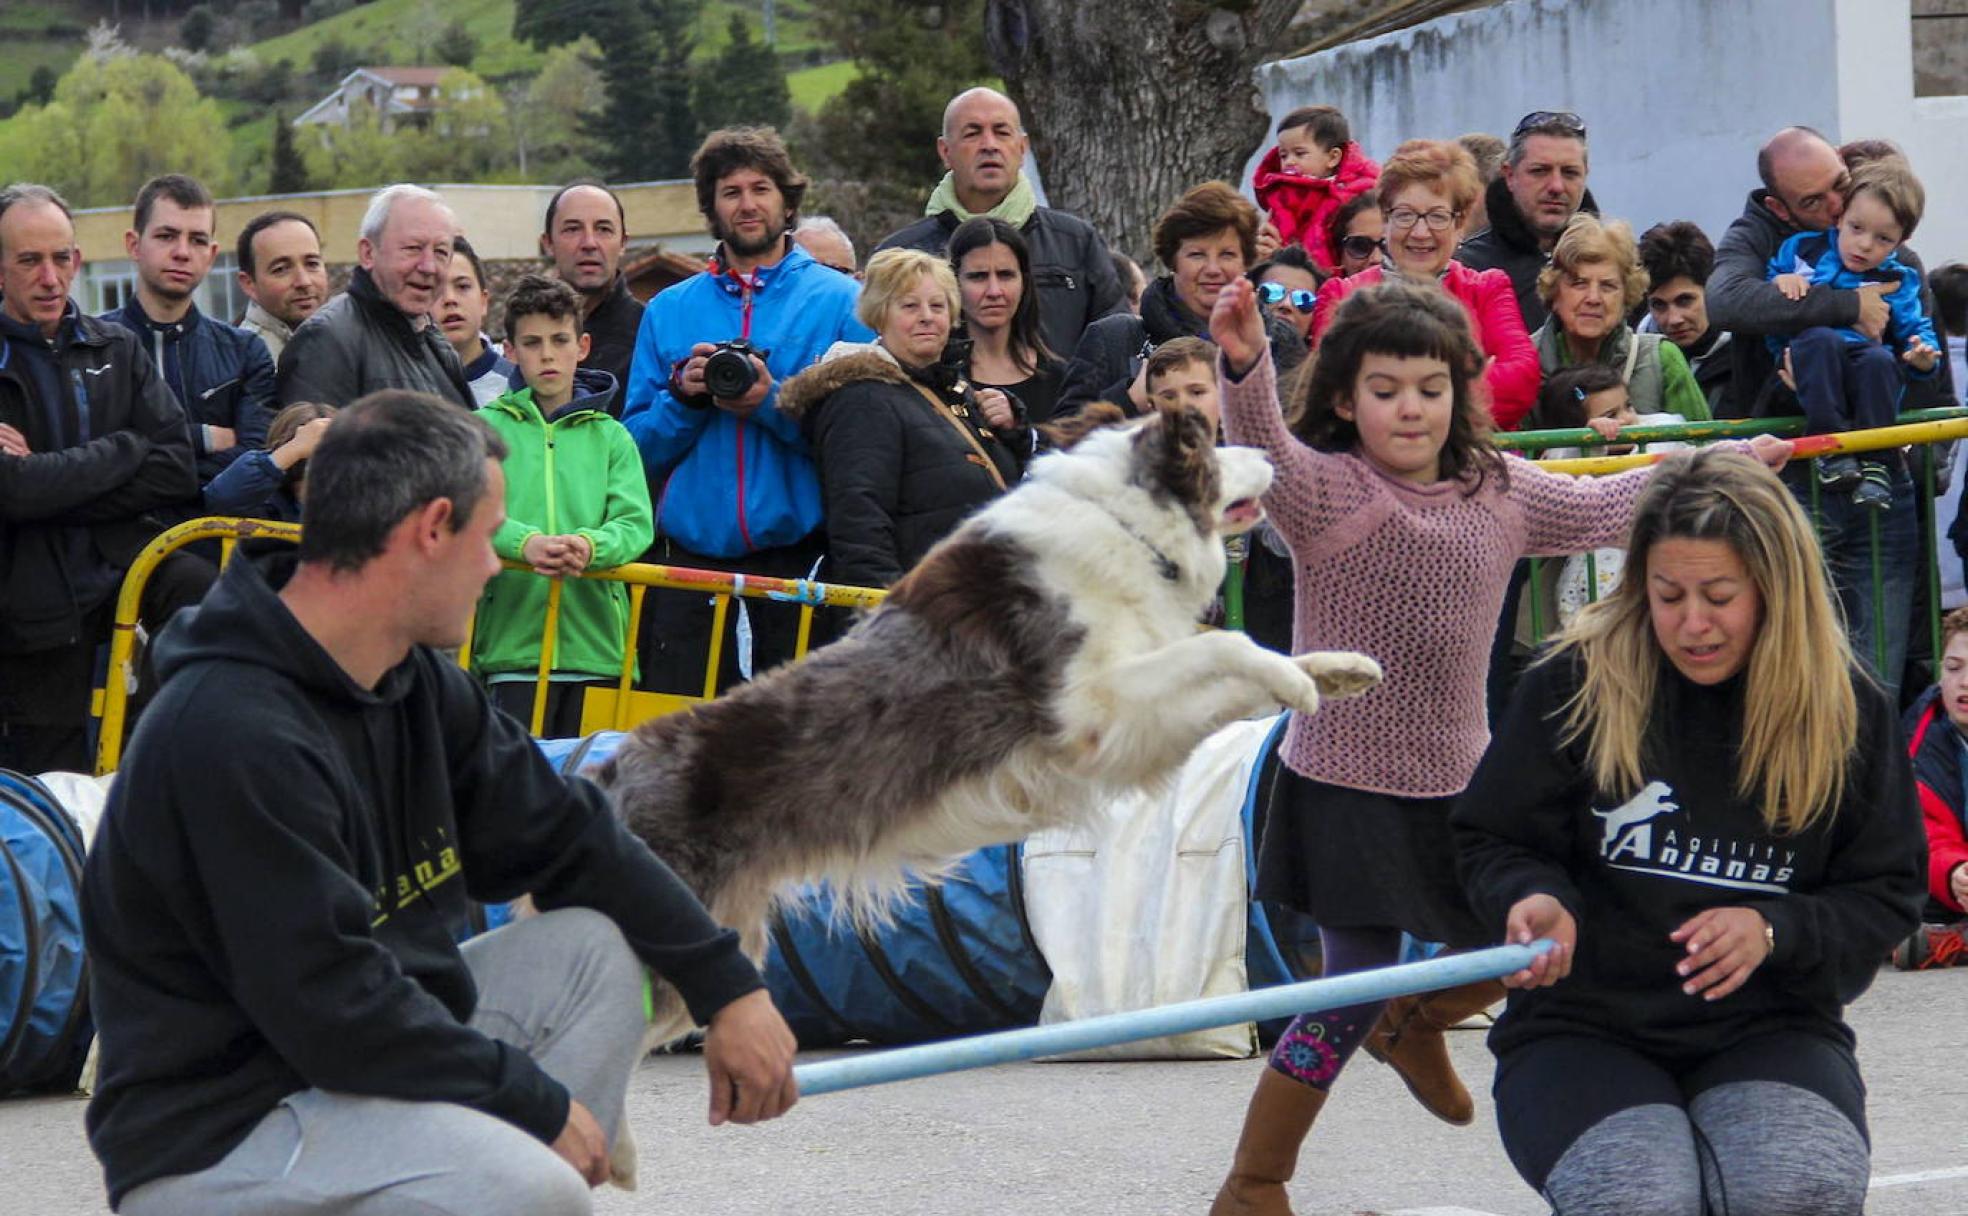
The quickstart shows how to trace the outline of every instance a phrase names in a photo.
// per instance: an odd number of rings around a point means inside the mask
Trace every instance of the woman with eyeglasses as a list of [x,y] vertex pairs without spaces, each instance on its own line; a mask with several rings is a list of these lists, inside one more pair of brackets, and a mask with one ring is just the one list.
[[1284,319],[1303,337],[1309,337],[1317,292],[1327,277],[1319,271],[1309,255],[1301,246],[1292,245],[1280,248],[1269,258],[1252,267],[1246,276],[1258,290],[1259,299],[1273,315]]
[[1383,261],[1346,278],[1329,280],[1318,294],[1309,337],[1315,348],[1340,302],[1356,290],[1389,280],[1438,285],[1462,305],[1488,363],[1483,379],[1492,418],[1498,428],[1513,429],[1535,405],[1541,380],[1537,353],[1524,324],[1509,277],[1499,270],[1476,271],[1453,259],[1467,214],[1480,191],[1474,161],[1463,147],[1449,141],[1411,140],[1401,145],[1383,166],[1377,195],[1385,232]]
[[1335,212],[1329,222],[1329,235],[1333,247],[1338,253],[1337,278],[1357,274],[1378,262],[1381,255],[1381,243],[1385,234],[1384,219],[1379,208],[1377,192],[1369,192],[1350,199]]
[[[1103,400],[1119,405],[1130,417],[1152,408],[1145,384],[1146,356],[1162,343],[1180,336],[1208,337],[1208,317],[1219,293],[1259,260],[1259,215],[1254,205],[1225,182],[1211,181],[1189,188],[1157,221],[1152,235],[1156,257],[1168,271],[1151,282],[1141,297],[1139,315],[1120,313],[1098,319],[1086,328],[1066,370],[1055,418],[1076,414],[1086,403]],[[1306,344],[1298,331],[1281,317],[1268,316],[1273,357],[1281,371],[1295,367],[1304,359]]]

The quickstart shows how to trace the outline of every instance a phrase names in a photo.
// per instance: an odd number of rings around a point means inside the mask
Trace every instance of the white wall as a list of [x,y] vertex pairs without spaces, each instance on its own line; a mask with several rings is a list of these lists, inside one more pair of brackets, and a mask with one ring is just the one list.
[[1629,219],[1638,230],[1665,219],[1693,219],[1717,239],[1756,185],[1755,150],[1774,131],[1793,122],[1817,127],[1835,140],[1885,135],[1903,143],[1928,189],[1928,210],[1914,244],[1931,265],[1968,255],[1968,98],[1913,99],[1909,0],[1515,0],[1303,58],[1262,65],[1255,79],[1274,118],[1301,104],[1339,105],[1369,154],[1382,159],[1406,137],[1450,138],[1479,129],[1507,138],[1519,116],[1536,109],[1575,109],[1589,126],[1591,154],[1590,186],[1605,215]]

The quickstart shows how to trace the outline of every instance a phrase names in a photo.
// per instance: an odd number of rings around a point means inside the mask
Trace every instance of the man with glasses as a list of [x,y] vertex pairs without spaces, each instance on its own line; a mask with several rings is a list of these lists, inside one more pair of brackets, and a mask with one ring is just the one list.
[[1456,253],[1456,260],[1473,269],[1502,269],[1509,277],[1527,329],[1535,332],[1547,318],[1547,310],[1537,291],[1536,280],[1565,225],[1582,209],[1597,215],[1598,208],[1587,186],[1588,158],[1586,127],[1577,114],[1564,111],[1535,111],[1521,118],[1510,138],[1501,176],[1490,183],[1483,197],[1490,226],[1470,236]]

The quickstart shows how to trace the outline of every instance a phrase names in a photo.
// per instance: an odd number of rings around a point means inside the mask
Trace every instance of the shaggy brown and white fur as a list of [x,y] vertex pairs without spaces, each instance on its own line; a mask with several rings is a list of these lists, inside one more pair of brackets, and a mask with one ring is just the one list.
[[[1288,708],[1311,714],[1324,696],[1344,696],[1373,686],[1381,674],[1371,658],[1346,652],[1279,656],[1238,633],[1197,629],[1226,571],[1222,536],[1254,526],[1273,470],[1256,450],[1216,447],[1211,423],[1192,409],[1086,431],[1070,449],[1036,459],[1026,480],[966,522],[893,587],[886,601],[843,639],[699,708],[643,723],[593,775],[612,792],[626,821],[697,893],[719,921],[737,930],[750,957],[763,959],[771,904],[799,884],[827,880],[855,918],[881,918],[911,872],[935,873],[966,853],[1095,815],[1116,793],[1170,776],[1205,737],[1231,721]],[[651,1042],[681,1034],[689,1019],[676,992],[659,984]]]

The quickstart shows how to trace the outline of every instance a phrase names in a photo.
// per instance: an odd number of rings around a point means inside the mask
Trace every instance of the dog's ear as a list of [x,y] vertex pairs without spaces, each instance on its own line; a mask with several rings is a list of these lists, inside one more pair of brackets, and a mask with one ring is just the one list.
[[1098,401],[1089,403],[1072,416],[1041,424],[1037,429],[1054,450],[1067,451],[1092,431],[1123,422],[1127,416],[1121,407],[1111,402]]
[[1166,494],[1189,507],[1205,531],[1214,525],[1212,510],[1219,492],[1220,475],[1216,457],[1216,427],[1200,410],[1186,404],[1159,408],[1155,424],[1144,432],[1143,441],[1159,444],[1160,450],[1154,464],[1154,477]]

